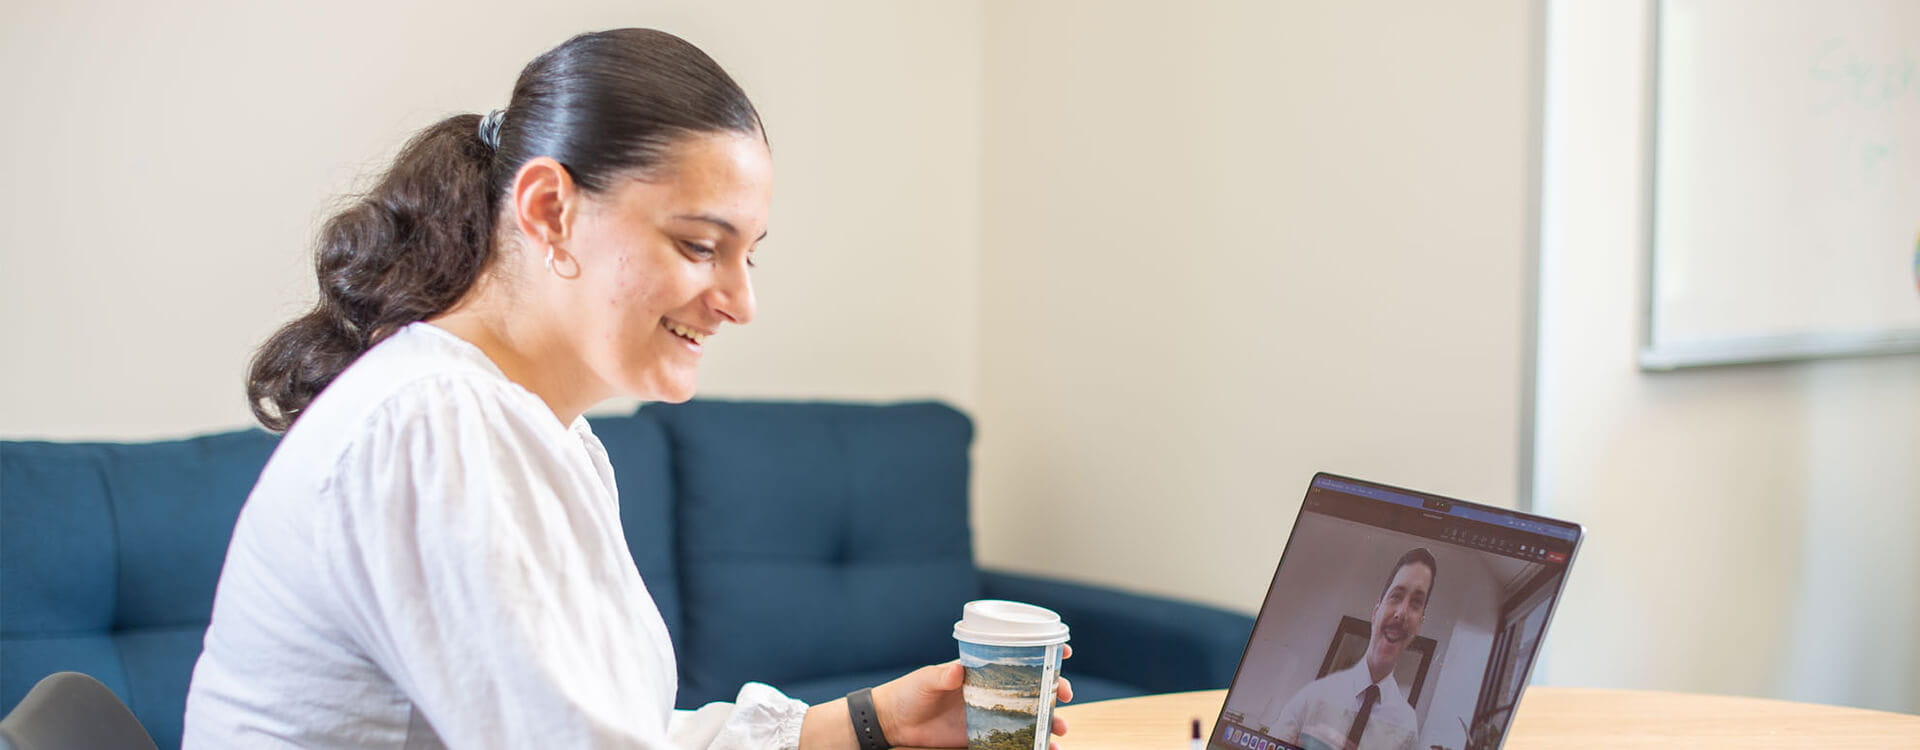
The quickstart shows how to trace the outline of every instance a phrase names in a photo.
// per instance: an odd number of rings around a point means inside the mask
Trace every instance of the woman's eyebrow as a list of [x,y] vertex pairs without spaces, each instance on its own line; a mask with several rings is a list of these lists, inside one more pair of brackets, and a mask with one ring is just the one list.
[[[717,226],[729,234],[737,236],[740,234],[736,227],[730,222],[720,217],[709,214],[684,214],[675,217],[676,219],[706,222]],[[769,235],[765,230],[755,242],[763,240]]]

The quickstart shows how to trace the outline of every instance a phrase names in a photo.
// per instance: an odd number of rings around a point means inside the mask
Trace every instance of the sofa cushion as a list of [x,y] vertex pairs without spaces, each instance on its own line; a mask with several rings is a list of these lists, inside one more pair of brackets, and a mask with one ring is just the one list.
[[43,678],[60,671],[81,671],[103,683],[125,702],[129,695],[127,670],[122,666],[118,644],[113,636],[104,633],[92,634],[22,636],[10,635],[0,641],[0,686],[5,689],[0,698],[0,710],[9,711]]
[[964,603],[979,594],[967,516],[971,421],[951,407],[932,403],[869,406],[698,401],[680,405],[646,405],[666,425],[674,460],[685,628],[680,645],[681,707],[732,698],[745,681],[784,683],[846,673],[952,659],[951,629]]
[[144,628],[120,631],[114,638],[126,670],[126,690],[121,693],[129,707],[140,706],[147,710],[135,714],[161,747],[175,746],[183,735],[185,702],[194,667],[203,648],[206,623],[198,623],[172,627]]
[[278,438],[268,433],[253,430],[142,444],[113,444],[0,442],[0,447],[0,608],[0,705],[13,706],[38,680],[55,671],[71,670],[93,675],[122,698],[164,749],[178,746],[187,687],[209,618],[220,569],[237,513]]
[[675,556],[677,552],[673,505],[674,483],[665,430],[651,412],[643,412],[625,416],[595,417],[589,420],[593,430],[605,447],[614,470],[619,497],[621,522],[630,552],[648,590],[656,604],[676,645],[680,642],[683,624],[679,578]]
[[119,575],[114,628],[118,630],[208,624],[220,571],[238,513],[279,439],[265,431],[250,430],[211,435],[187,440],[107,447],[105,475],[115,520]]
[[[111,626],[117,585],[114,524],[103,461],[106,445],[23,442],[0,442],[0,521],[0,649],[0,657],[11,656],[15,639],[73,635],[105,635]],[[15,703],[42,675],[27,676],[25,684],[16,684],[10,658],[0,658],[0,702]]]

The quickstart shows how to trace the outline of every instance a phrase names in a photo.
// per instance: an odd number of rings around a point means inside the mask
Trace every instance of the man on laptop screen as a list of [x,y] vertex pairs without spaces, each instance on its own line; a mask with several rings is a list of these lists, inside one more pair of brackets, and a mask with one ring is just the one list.
[[1396,564],[1372,611],[1371,634],[1364,658],[1348,668],[1315,680],[1294,696],[1284,707],[1273,736],[1313,750],[1320,748],[1387,748],[1409,750],[1418,734],[1418,718],[1392,674],[1407,643],[1417,637],[1437,575],[1437,561],[1425,548],[1416,548],[1405,553]]
[[1209,746],[1214,750],[1482,750],[1498,747],[1516,706],[1581,533],[1578,525],[1325,474],[1316,476],[1295,525]]

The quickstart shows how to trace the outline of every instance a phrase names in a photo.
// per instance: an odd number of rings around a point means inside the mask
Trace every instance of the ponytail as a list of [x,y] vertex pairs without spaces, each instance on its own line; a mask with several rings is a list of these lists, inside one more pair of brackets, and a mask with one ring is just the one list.
[[479,115],[451,116],[421,132],[408,142],[376,185],[323,225],[315,252],[320,298],[312,310],[281,328],[264,343],[251,361],[246,388],[253,415],[268,429],[284,433],[326,386],[370,347],[410,323],[432,317],[452,307],[476,281],[491,256],[494,192],[489,185],[492,151],[478,135]]

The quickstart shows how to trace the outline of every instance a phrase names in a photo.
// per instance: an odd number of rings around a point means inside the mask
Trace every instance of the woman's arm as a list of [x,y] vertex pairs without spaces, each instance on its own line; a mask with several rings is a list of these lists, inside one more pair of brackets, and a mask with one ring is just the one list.
[[[855,750],[857,746],[846,699],[842,698],[812,706],[806,712],[800,739],[800,750]],[[894,736],[888,733],[890,739]]]

